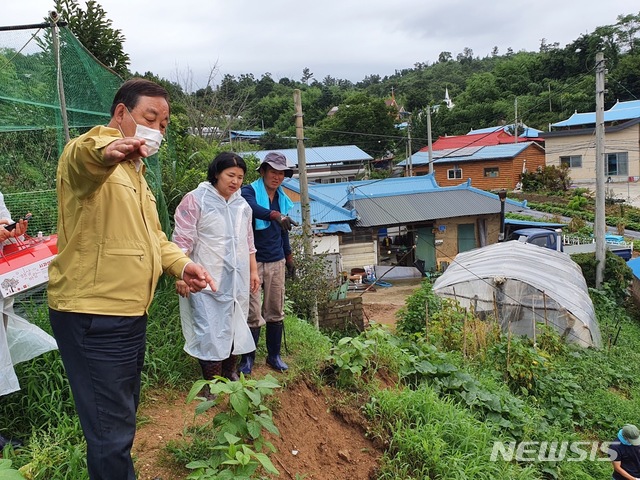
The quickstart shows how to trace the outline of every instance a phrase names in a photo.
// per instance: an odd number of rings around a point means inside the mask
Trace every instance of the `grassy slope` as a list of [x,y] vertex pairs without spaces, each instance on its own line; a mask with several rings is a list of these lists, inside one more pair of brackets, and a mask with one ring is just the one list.
[[[527,390],[510,381],[504,370],[504,339],[489,340],[475,354],[463,356],[459,347],[460,335],[439,336],[435,323],[428,344],[420,333],[402,338],[375,327],[357,339],[344,342],[333,350],[333,362],[325,363],[326,356],[330,353],[331,341],[305,322],[287,318],[287,342],[293,357],[289,379],[305,378],[314,382],[328,382],[367,400],[362,407],[372,423],[372,432],[389,442],[389,452],[382,465],[379,478],[435,478],[514,479],[561,478],[566,479],[607,478],[611,467],[607,461],[545,463],[490,461],[491,448],[495,440],[610,440],[622,423],[640,423],[640,383],[637,377],[637,367],[640,363],[640,326],[636,320],[623,316],[617,345],[599,351],[566,349],[549,352],[540,347],[534,351],[524,343],[511,345],[513,352],[522,352],[522,371],[534,374],[535,386]],[[57,352],[52,352],[17,367],[23,390],[2,398],[0,409],[3,431],[11,431],[28,440],[27,447],[7,456],[17,465],[34,472],[34,479],[85,479],[83,445],[68,386]],[[143,381],[145,389],[163,387],[186,390],[199,375],[195,364],[183,352],[176,297],[169,285],[159,290],[150,318],[148,337],[149,353]],[[381,370],[400,380],[399,390],[382,389],[375,380]],[[45,307],[35,305],[28,316],[45,329],[49,330]],[[608,312],[605,322],[617,323],[612,304],[599,309]],[[349,372],[337,367],[339,357],[348,359]],[[544,368],[531,368],[536,355],[543,359]],[[447,326],[449,332],[460,332],[453,319]]]

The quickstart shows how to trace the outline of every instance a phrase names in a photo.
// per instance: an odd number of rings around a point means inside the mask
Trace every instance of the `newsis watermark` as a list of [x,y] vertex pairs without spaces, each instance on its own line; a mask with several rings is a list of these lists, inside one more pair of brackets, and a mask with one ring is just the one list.
[[615,442],[581,441],[538,441],[508,442],[496,441],[493,445],[490,460],[497,462],[500,458],[505,461],[532,462],[559,462],[606,461],[614,461],[617,453],[609,448]]

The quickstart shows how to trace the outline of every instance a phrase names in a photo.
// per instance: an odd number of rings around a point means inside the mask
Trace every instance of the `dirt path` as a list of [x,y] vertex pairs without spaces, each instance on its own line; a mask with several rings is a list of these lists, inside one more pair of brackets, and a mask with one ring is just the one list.
[[[364,423],[357,408],[351,408],[340,402],[339,393],[327,389],[315,390],[304,384],[288,385],[278,396],[278,408],[274,410],[274,420],[281,436],[271,439],[278,451],[270,457],[280,473],[279,479],[333,480],[337,479],[368,480],[375,471],[382,453],[365,436]],[[186,392],[148,392],[139,413],[139,424],[133,449],[140,480],[183,480],[188,476],[189,470],[172,462],[170,454],[164,449],[169,441],[188,440],[187,433],[189,427],[201,424],[212,418],[212,414],[195,417],[194,410],[197,403],[186,404]],[[392,282],[392,287],[384,288],[378,286],[364,293],[360,291],[349,292],[348,296],[362,296],[365,320],[391,326],[395,325],[397,310],[404,306],[406,298],[420,286],[420,279]],[[272,372],[260,364],[255,370],[256,376],[262,376]]]
[[388,288],[375,286],[375,288],[365,292],[361,291],[349,291],[348,296],[363,296],[363,306],[365,317],[365,324],[367,321],[373,321],[393,327],[397,319],[396,314],[399,309],[405,305],[406,298],[411,295],[414,291],[420,287],[422,279],[413,279],[409,280],[405,280],[389,281],[393,285]]

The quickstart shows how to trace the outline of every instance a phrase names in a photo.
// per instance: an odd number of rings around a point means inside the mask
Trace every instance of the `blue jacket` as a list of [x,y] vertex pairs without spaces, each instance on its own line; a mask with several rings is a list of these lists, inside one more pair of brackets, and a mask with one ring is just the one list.
[[271,220],[269,228],[261,230],[255,230],[255,218],[268,221],[271,210],[280,211],[279,204],[278,192],[275,193],[273,200],[270,201],[270,208],[267,209],[257,204],[255,192],[251,185],[242,186],[241,193],[251,208],[253,213],[254,239],[256,250],[256,261],[263,263],[275,262],[283,259],[292,252],[289,239],[289,233],[283,229],[277,222]]

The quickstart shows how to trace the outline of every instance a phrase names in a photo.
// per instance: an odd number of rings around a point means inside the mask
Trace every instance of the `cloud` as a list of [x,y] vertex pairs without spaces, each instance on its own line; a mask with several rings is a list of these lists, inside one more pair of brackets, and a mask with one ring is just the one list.
[[[131,70],[142,72],[150,71],[173,81],[190,73],[203,86],[212,68],[217,67],[220,75],[251,73],[257,78],[269,71],[276,80],[283,77],[299,79],[307,66],[318,80],[328,75],[356,82],[371,74],[387,76],[399,70],[413,67],[415,63],[436,62],[441,51],[450,51],[454,57],[466,47],[471,48],[476,56],[488,56],[496,45],[502,54],[510,47],[515,51],[537,51],[543,38],[550,44],[558,41],[562,47],[598,26],[614,24],[618,15],[637,12],[637,6],[628,0],[611,0],[599,3],[580,0],[539,0],[535,3],[455,0],[402,0],[396,3],[385,0],[302,2],[279,0],[260,2],[253,0],[157,0],[152,3],[129,0],[98,0],[115,28],[121,30],[126,39],[124,47],[131,59]],[[42,0],[19,0],[3,5],[3,25],[39,23],[46,15]]]

